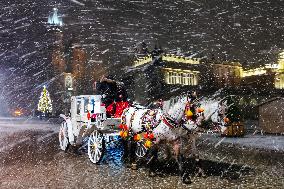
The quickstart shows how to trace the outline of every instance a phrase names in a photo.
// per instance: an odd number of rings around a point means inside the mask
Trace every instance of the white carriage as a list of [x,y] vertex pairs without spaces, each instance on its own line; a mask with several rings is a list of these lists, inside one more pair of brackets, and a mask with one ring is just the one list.
[[70,116],[60,115],[64,120],[61,125],[59,135],[59,141],[61,149],[66,152],[70,145],[76,146],[81,145],[84,138],[88,137],[88,155],[91,162],[95,163],[99,163],[104,155],[105,149],[105,144],[119,134],[119,125],[121,121],[120,118],[107,118],[106,112],[106,108],[104,104],[102,104],[102,95],[82,95],[80,96],[75,96],[71,97],[71,105]]

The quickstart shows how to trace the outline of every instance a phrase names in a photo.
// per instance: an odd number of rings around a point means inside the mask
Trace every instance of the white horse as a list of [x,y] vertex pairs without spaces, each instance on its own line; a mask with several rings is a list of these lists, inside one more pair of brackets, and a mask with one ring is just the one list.
[[[186,97],[181,97],[175,104],[166,111],[159,110],[152,114],[154,122],[149,129],[145,123],[145,115],[149,112],[154,111],[149,109],[139,109],[132,107],[125,110],[122,116],[122,123],[126,125],[125,132],[129,132],[134,136],[138,134],[145,133],[150,133],[150,137],[144,137],[144,141],[145,140],[152,144],[150,148],[150,155],[152,155],[152,161],[150,161],[150,171],[153,172],[153,168],[155,164],[157,157],[157,153],[159,145],[161,142],[165,141],[173,146],[174,155],[179,167],[180,172],[184,183],[190,183],[189,174],[185,170],[184,163],[185,163],[181,153],[181,147],[184,140],[182,139],[188,138],[186,128],[182,126],[184,122],[185,111],[190,99]],[[198,119],[202,119],[205,117],[198,117],[196,122],[190,124],[197,124],[202,122]],[[145,146],[149,147],[146,141]],[[194,128],[198,128],[195,125]]]
[[204,113],[205,117],[209,118],[210,116],[210,121],[216,126],[219,131],[219,132],[223,132],[227,129],[226,125],[227,125],[224,119],[226,117],[227,107],[228,109],[226,98],[204,98],[199,101],[200,106],[204,108],[205,109]]

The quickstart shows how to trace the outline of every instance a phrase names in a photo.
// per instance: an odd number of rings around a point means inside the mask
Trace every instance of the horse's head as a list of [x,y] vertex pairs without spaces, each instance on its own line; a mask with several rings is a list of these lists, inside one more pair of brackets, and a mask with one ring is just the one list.
[[184,116],[186,107],[188,102],[188,99],[185,97],[181,97],[183,98],[179,98],[175,104],[171,107],[169,109],[167,112],[167,115],[173,120],[177,123],[181,123],[180,122]]
[[216,99],[204,98],[199,102],[201,107],[205,108],[204,109],[204,118],[202,121],[200,126],[203,128],[224,132],[227,128],[224,122],[222,115],[223,115],[222,112],[225,111],[223,107],[221,105],[224,99]]

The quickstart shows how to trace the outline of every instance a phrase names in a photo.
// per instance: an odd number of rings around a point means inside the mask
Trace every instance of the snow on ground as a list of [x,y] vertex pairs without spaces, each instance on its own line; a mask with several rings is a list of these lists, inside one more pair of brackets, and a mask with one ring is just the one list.
[[26,118],[20,118],[4,117],[0,117],[0,140],[2,140],[6,138],[8,136],[13,134],[17,132],[21,132],[30,130],[33,131],[46,131],[50,132],[55,133],[59,131],[59,125],[57,124],[46,121],[34,119]]
[[242,147],[253,148],[257,149],[272,150],[282,152],[284,152],[284,136],[268,135],[264,135],[256,134],[258,135],[248,134],[243,137],[238,137],[240,138],[234,137],[231,138],[227,137],[221,137],[218,135],[207,134],[203,134],[201,139],[205,139],[211,142],[217,143],[214,145],[220,145],[221,143],[226,144],[236,145]]

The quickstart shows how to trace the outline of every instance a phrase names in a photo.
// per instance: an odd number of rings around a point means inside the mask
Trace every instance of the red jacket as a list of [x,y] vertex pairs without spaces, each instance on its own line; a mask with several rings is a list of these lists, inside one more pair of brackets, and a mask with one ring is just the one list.
[[122,102],[114,102],[107,107],[106,110],[107,114],[115,117],[116,118],[120,118],[123,112],[123,110],[129,107],[129,103],[126,101],[127,102],[120,101]]

